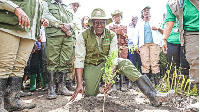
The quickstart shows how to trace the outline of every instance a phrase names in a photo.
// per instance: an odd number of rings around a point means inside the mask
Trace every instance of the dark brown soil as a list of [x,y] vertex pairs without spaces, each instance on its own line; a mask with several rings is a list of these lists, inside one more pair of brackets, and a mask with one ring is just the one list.
[[[197,98],[192,96],[191,97],[187,97],[178,95],[170,101],[168,102],[162,103],[162,106],[158,107],[152,107],[148,99],[140,92],[136,85],[132,85],[135,87],[126,92],[117,91],[115,92],[111,92],[106,96],[105,111],[106,112],[198,112],[198,110],[196,109],[187,109],[187,106],[192,103],[196,102]],[[103,112],[102,107],[103,109],[103,94],[100,94],[96,97],[85,97],[77,101],[71,102],[73,103],[67,103],[70,98],[70,96],[64,96],[58,95],[57,99],[52,100],[48,100],[46,99],[47,91],[38,90],[40,91],[35,91],[32,96],[24,97],[22,97],[23,100],[28,101],[33,100],[31,101],[37,104],[37,106],[33,109],[18,111],[19,112]],[[79,97],[81,96],[79,93]]]

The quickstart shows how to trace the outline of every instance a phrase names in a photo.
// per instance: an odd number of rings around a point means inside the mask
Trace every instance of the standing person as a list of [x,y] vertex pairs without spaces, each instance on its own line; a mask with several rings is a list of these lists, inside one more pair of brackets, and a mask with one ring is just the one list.
[[[138,21],[138,17],[136,16],[132,16],[132,19],[130,24],[129,25],[128,30],[127,28],[128,42],[128,49],[129,47],[128,54],[128,58],[138,70],[141,74],[141,64],[142,66],[140,56],[136,51],[131,52],[133,51],[131,50],[135,50],[135,48],[139,46],[138,43],[139,45],[139,41],[138,37],[140,36],[134,36],[138,33],[136,33],[137,29],[136,31],[136,26]],[[129,79],[128,88],[132,88],[132,83]]]
[[[73,24],[69,24],[71,23],[73,19],[73,15],[67,9],[67,5],[63,4],[62,0],[47,0],[44,4],[43,3],[44,7],[43,17],[47,18],[49,21],[50,26],[46,28],[47,46],[47,58],[48,66],[47,64],[48,78],[49,85],[48,90],[47,99],[55,99],[57,96],[57,94],[66,95],[70,95],[73,93],[67,89],[66,86],[66,81],[67,73],[69,73],[71,68],[71,62],[72,58],[74,41],[74,37]],[[56,81],[56,76],[58,73],[58,81]],[[57,87],[54,86],[55,82]],[[56,88],[56,93],[55,91]]]
[[[114,13],[111,14],[112,17],[114,21],[113,24],[109,25],[109,29],[115,32],[117,36],[118,44],[118,50],[119,50],[118,54],[119,58],[127,59],[128,55],[128,36],[126,35],[127,31],[127,26],[122,25],[121,21],[123,17],[122,12],[118,10],[115,10]],[[127,91],[127,89],[123,86],[125,79],[125,78],[121,73],[120,78],[120,90],[123,91]],[[115,83],[113,86],[113,90],[117,90],[116,87]]]
[[[161,40],[162,36],[160,32],[161,29],[156,27],[156,23],[151,20],[151,16],[150,11],[151,7],[147,6],[146,7],[145,6],[141,12],[141,18],[144,20],[137,26],[139,26],[138,31],[138,35],[135,36],[139,36],[139,48],[137,51],[140,55],[142,64],[141,69],[142,69],[142,73],[147,75],[150,79],[152,75],[153,76],[155,84],[156,85],[160,84],[159,83],[159,78],[158,78],[160,73],[159,62],[160,56],[159,58],[160,50]],[[152,73],[151,75],[150,70],[151,68]]]
[[196,86],[199,87],[199,1],[193,0],[179,0],[181,1],[180,3],[175,0],[172,0],[168,2],[167,7],[166,21],[164,30],[163,41],[164,48],[166,48],[166,44],[173,27],[176,22],[176,18],[178,19],[179,23],[179,27],[178,31],[179,31],[181,47],[182,45],[183,47],[184,45],[186,58],[189,63],[190,67],[189,74],[190,83],[198,85]]
[[30,91],[35,91],[37,86],[37,88],[40,88],[41,86],[44,87],[43,79],[42,74],[42,59],[41,55],[42,57],[41,50],[41,43],[37,41],[36,41],[31,54],[30,67]]
[[[24,1],[14,0],[0,0],[0,95],[0,111],[3,112],[8,112],[4,109],[4,105],[5,103],[5,108],[9,111],[21,110],[26,109],[34,108],[36,105],[32,103],[26,103],[21,100],[19,96],[19,93],[21,89],[22,79],[22,78],[24,74],[24,69],[28,59],[31,52],[38,33],[39,33],[37,27],[40,23],[41,18],[40,17],[41,9],[41,5],[38,0],[28,0]],[[46,21],[47,20],[43,19],[42,22]]]
[[[92,96],[96,96],[99,92],[99,84],[103,72],[102,68],[104,67],[106,59],[105,57],[113,53],[111,52],[115,52],[118,50],[117,41],[117,35],[105,27],[107,25],[112,22],[112,19],[107,17],[104,10],[100,8],[95,8],[91,14],[91,18],[88,23],[92,26],[86,30],[78,35],[77,39],[77,43],[75,49],[75,58],[76,56],[75,62],[77,85],[76,90],[72,96],[69,101],[74,101],[79,92],[83,94],[81,95]],[[142,92],[148,97],[150,101],[153,106],[158,106],[160,105],[162,101],[171,99],[170,95],[173,95],[171,94],[165,93],[161,95],[160,93],[156,91],[156,90],[150,81],[146,76],[147,75],[141,75],[141,74],[134,66],[129,59],[117,58],[115,60],[116,66],[116,70],[119,70],[119,73],[124,75],[128,77],[131,81],[136,82],[136,83]],[[105,94],[108,90],[109,90],[112,85],[110,83],[109,86],[104,89]],[[85,85],[85,91],[82,82],[82,78],[84,75]]]
[[[78,16],[77,13],[78,9],[81,5],[79,1],[78,3],[79,0],[66,0],[68,1],[65,1],[69,3],[68,8],[68,9],[71,13],[73,16],[72,15],[74,28],[75,34],[74,38],[75,37],[81,32],[81,27],[82,29],[81,24],[81,20]],[[71,70],[70,68],[71,71],[68,73],[67,78],[67,85],[66,83],[67,88],[71,91],[73,91],[76,89],[74,88],[73,87],[73,80],[75,80],[75,76],[74,72],[75,74],[74,63],[74,49],[73,51],[72,60],[73,60],[70,66],[71,66]],[[75,47],[76,42],[75,40],[73,48],[74,47]]]
[[46,37],[45,28],[42,24],[40,31],[40,37],[41,45],[42,59],[42,75],[44,83],[44,87],[46,87],[43,89],[47,89],[48,87],[48,80],[47,75],[48,77],[47,70],[47,61],[46,46]]
[[[172,77],[173,72],[175,71],[175,66],[178,70],[179,68],[180,66],[181,68],[180,67],[181,73],[182,74],[186,77],[186,80],[189,75],[189,69],[190,67],[188,61],[186,59],[184,51],[184,46],[181,46],[179,38],[179,31],[178,33],[179,23],[177,19],[176,19],[175,23],[170,34],[169,35],[167,39],[167,41],[163,41],[162,46],[163,53],[167,54],[168,65],[169,63],[168,68],[172,63],[172,65],[171,69],[172,68],[170,72],[171,73],[170,77]],[[164,22],[163,25],[164,28],[164,24],[167,22]]]
[[83,30],[84,30],[90,27],[88,24],[89,17],[88,16],[84,16],[81,21],[82,29]]

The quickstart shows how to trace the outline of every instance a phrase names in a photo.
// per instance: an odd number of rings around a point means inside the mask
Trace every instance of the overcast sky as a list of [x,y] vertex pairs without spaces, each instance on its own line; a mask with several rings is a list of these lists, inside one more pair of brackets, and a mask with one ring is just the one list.
[[91,17],[91,12],[96,8],[100,8],[104,9],[107,15],[111,17],[111,13],[115,12],[113,11],[115,10],[119,10],[123,12],[123,20],[122,22],[127,25],[128,25],[129,22],[130,24],[131,18],[133,15],[137,15],[140,19],[141,15],[140,11],[146,6],[151,6],[151,11],[152,19],[157,20],[158,22],[162,21],[162,16],[166,9],[166,6],[167,0],[64,0],[67,4],[67,2],[69,3],[72,1],[76,1],[80,3],[81,5],[77,12],[78,17],[82,18],[83,16],[87,16]]

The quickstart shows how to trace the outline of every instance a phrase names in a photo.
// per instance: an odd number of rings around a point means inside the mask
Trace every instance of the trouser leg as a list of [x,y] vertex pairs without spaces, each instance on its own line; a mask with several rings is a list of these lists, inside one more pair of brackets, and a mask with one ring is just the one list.
[[185,40],[185,46],[186,58],[189,63],[190,67],[190,81],[193,83],[199,83],[199,32],[185,32],[184,36]]

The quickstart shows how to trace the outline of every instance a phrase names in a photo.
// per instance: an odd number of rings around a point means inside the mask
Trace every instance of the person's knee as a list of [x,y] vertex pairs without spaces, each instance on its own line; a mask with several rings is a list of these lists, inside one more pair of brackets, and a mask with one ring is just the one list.
[[87,97],[92,96],[97,96],[98,94],[98,92],[92,91],[85,91],[85,94]]

